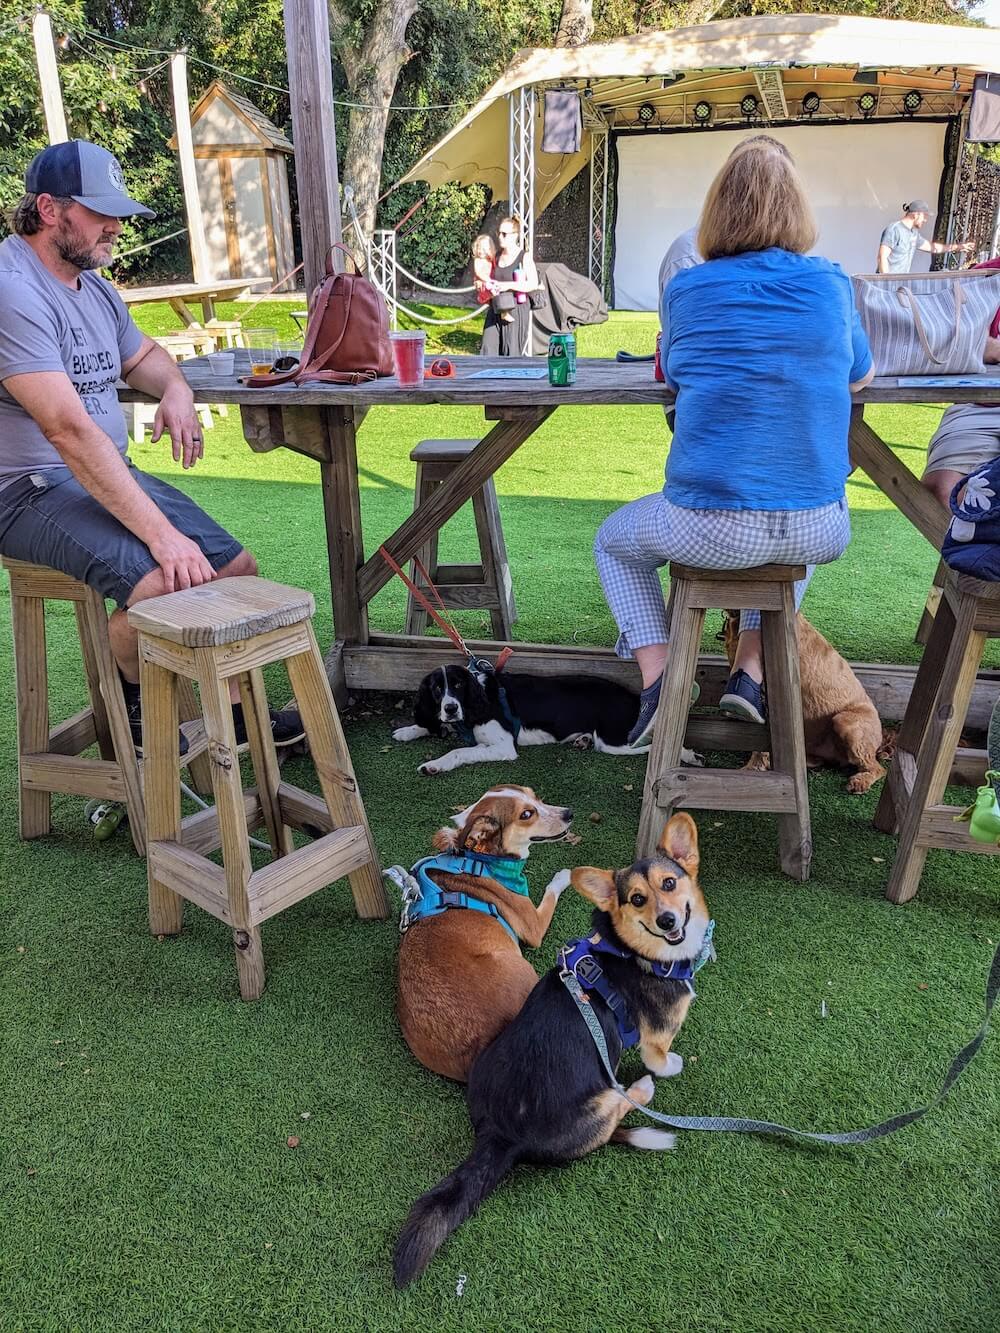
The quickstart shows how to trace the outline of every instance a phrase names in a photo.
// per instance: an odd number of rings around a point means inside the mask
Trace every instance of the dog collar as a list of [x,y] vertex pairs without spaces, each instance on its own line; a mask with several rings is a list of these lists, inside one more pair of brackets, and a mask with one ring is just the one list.
[[[521,721],[514,713],[511,707],[505,687],[497,679],[498,701],[504,722],[512,732],[513,739],[516,744],[521,728]],[[467,666],[467,670],[478,677],[494,676],[496,679],[497,671],[493,664],[485,659],[470,656]]]

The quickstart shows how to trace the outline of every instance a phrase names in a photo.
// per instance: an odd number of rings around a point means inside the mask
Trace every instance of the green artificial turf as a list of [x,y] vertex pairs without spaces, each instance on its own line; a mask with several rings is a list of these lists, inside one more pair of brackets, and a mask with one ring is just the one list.
[[[396,921],[359,923],[343,882],[281,914],[263,929],[268,988],[257,1004],[239,1003],[228,931],[189,904],[183,937],[158,943],[145,930],[145,872],[125,836],[95,845],[75,798],[54,799],[54,836],[25,845],[16,840],[13,687],[7,634],[0,680],[0,793],[5,799],[0,896],[0,1086],[5,1089],[0,1325],[3,1329],[616,1330],[963,1330],[996,1329],[1000,1047],[994,1037],[944,1105],[919,1125],[868,1148],[823,1150],[755,1138],[685,1134],[673,1155],[606,1149],[565,1170],[522,1170],[455,1235],[416,1288],[397,1296],[389,1283],[391,1246],[412,1200],[459,1162],[471,1143],[461,1090],[418,1067],[401,1041],[393,1012]],[[870,828],[877,793],[848,798],[840,774],[810,776],[815,852],[811,882],[797,886],[778,873],[775,822],[765,815],[700,814],[703,887],[717,922],[718,962],[700,974],[700,997],[676,1045],[688,1061],[682,1077],[659,1084],[654,1106],[681,1114],[751,1114],[824,1131],[850,1128],[924,1102],[980,1020],[983,976],[1000,931],[997,861],[931,852],[918,898],[895,908],[881,896],[895,843]],[[658,408],[587,408],[559,411],[497,475],[523,640],[611,644],[614,634],[589,554],[595,527],[617,504],[658,487],[667,438]],[[318,470],[287,452],[251,453],[232,413],[209,433],[205,461],[179,482],[253,548],[266,575],[314,590],[320,642],[332,635]],[[849,483],[855,538],[843,560],[817,573],[805,609],[850,659],[914,662],[913,631],[934,566],[934,552],[862,475]],[[382,860],[411,864],[450,812],[514,770],[487,764],[428,780],[414,770],[439,744],[391,745],[398,698],[362,700],[346,719],[348,738]],[[536,890],[564,863],[623,864],[633,848],[644,761],[529,747],[515,773],[550,800],[575,806],[580,845],[539,847],[528,872]],[[433,407],[372,412],[358,438],[367,552],[396,527],[412,507],[411,447],[422,437],[481,434],[481,412]],[[69,712],[82,702],[71,611],[61,606],[50,616],[51,674],[55,703]],[[939,408],[874,409],[872,422],[917,470]],[[620,313],[579,338],[585,356],[652,349],[653,317]],[[587,926],[586,904],[567,891],[535,965],[549,967],[557,944]],[[373,604],[372,625],[399,629],[406,595],[397,580]],[[138,464],[178,480],[167,447],[135,447]],[[449,529],[445,551],[471,555],[472,523],[464,514]],[[145,306],[139,320],[154,333],[177,327],[169,310]],[[264,303],[250,319],[281,329],[291,306]],[[317,789],[308,760],[289,762],[287,780]],[[434,345],[470,351],[469,332]]]

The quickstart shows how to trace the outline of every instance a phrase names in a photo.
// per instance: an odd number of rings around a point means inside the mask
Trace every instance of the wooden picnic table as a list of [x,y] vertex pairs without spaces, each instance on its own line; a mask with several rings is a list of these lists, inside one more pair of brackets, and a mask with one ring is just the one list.
[[[140,288],[118,288],[119,294],[127,306],[152,303],[167,302],[187,327],[198,327],[200,322],[208,322],[216,318],[215,301],[225,299],[233,299],[250,288],[258,280],[232,279],[221,279],[203,283],[178,283]],[[199,321],[191,307],[195,303],[201,303],[203,320]]]
[[[671,403],[673,394],[653,378],[651,364],[579,358],[575,385],[555,388],[548,383],[544,361],[457,356],[455,378],[428,378],[419,386],[403,387],[390,377],[353,386],[321,385],[249,389],[238,382],[249,371],[248,353],[237,350],[235,375],[231,379],[212,376],[204,359],[187,360],[181,367],[197,398],[240,405],[247,444],[259,453],[283,446],[315,460],[320,469],[327,540],[335,641],[327,660],[335,687],[360,690],[414,688],[425,673],[455,652],[449,640],[374,631],[369,626],[367,605],[394,575],[373,541],[364,542],[355,433],[367,411],[383,406],[481,405],[492,427],[452,475],[391,534],[377,534],[397,563],[404,566],[558,408]],[[983,375],[977,386],[918,387],[902,379],[878,379],[855,396],[850,435],[851,459],[938,550],[948,523],[948,514],[863,417],[868,403],[1000,402],[1000,375]],[[518,643],[516,661],[521,669],[539,672],[582,671],[637,685],[635,663],[618,660],[610,648]],[[915,668],[857,663],[858,673],[883,716],[901,717]],[[707,658],[699,667],[704,702],[712,703],[724,684],[726,672],[722,658]],[[986,672],[986,687],[977,692],[969,722],[984,725],[1000,673]],[[542,378],[484,378],[476,372],[515,369],[541,370]],[[470,645],[490,654],[500,645],[481,639]],[[142,397],[125,388],[122,399]]]

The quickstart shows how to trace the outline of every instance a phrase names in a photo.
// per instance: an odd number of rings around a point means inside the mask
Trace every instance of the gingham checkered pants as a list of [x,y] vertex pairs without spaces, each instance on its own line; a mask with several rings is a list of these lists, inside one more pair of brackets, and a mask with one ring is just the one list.
[[[608,517],[599,530],[594,545],[595,560],[605,595],[620,631],[615,653],[624,658],[632,657],[636,648],[669,642],[669,605],[665,606],[658,570],[670,560],[709,570],[750,568],[770,563],[807,565],[806,577],[795,584],[795,603],[798,608],[816,565],[834,561],[845,551],[851,532],[846,499],[813,509],[762,511],[684,508],[673,504],[660,492],[631,502]],[[740,630],[760,628],[760,611],[741,611]]]

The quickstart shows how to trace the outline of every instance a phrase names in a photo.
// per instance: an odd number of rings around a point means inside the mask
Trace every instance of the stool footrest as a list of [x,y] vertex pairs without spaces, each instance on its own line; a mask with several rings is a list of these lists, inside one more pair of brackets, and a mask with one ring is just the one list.
[[655,785],[655,798],[658,805],[685,808],[782,813],[796,813],[795,787],[791,775],[780,772],[750,772],[726,770],[702,770],[685,767],[665,770]]
[[945,805],[927,807],[923,813],[915,842],[918,847],[932,848],[997,855],[1000,850],[995,842],[991,843],[981,842],[973,838],[969,832],[969,822],[956,820],[956,816],[961,812],[962,807]]
[[369,863],[371,859],[366,830],[361,826],[352,826],[327,833],[310,845],[299,849],[250,875],[247,887],[252,922],[257,925],[336,880]]
[[89,706],[61,722],[51,730],[49,737],[49,753],[77,756],[97,741],[97,735],[93,709]]
[[20,779],[22,787],[35,790],[120,801],[126,800],[126,791],[119,764],[113,761],[104,761],[54,753],[23,754],[20,758]]

